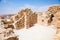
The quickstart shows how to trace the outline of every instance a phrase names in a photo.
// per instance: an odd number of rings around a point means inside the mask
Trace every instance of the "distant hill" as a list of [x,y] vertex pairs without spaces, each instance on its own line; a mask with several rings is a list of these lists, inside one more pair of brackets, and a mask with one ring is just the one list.
[[4,19],[5,18],[8,16],[10,17],[16,14],[7,14],[5,15],[0,15],[0,18]]

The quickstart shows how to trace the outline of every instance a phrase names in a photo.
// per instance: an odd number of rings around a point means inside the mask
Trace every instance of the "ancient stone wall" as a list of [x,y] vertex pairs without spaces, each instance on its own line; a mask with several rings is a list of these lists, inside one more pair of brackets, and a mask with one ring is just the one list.
[[[16,23],[15,22],[16,29],[20,29],[26,27],[27,28],[32,27],[36,22],[37,24],[37,14],[32,12],[30,9],[26,9],[21,11],[15,16],[19,16],[15,18],[17,20],[15,21]],[[23,18],[22,19],[22,17],[23,17]]]
[[60,11],[58,12],[54,15],[52,25],[53,23],[56,27],[60,27]]
[[31,27],[36,23],[37,23],[37,14],[34,13],[32,14],[28,16],[27,15],[26,21],[27,19],[26,24],[27,25],[26,28],[30,28]]
[[50,26],[52,24],[53,25],[57,28],[56,35],[55,34],[55,39],[53,40],[60,40],[60,6],[51,6],[53,7],[49,7],[48,11],[46,13],[47,17],[49,18],[48,23],[50,23]]
[[23,16],[22,19],[20,19],[15,23],[16,29],[21,29],[25,27],[24,22],[25,22],[25,18]]
[[53,20],[54,15],[59,11],[60,11],[60,6],[51,6],[51,8],[50,6],[46,12],[47,17],[49,18],[48,23],[50,24]]

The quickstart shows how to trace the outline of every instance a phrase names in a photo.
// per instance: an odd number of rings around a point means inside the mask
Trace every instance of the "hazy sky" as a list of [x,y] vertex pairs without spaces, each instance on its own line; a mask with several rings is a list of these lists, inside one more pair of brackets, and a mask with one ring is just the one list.
[[60,4],[60,0],[0,0],[0,14],[10,14],[17,13],[20,9],[28,7],[29,8],[36,10],[38,9],[38,12],[40,9],[40,11],[45,9],[42,8],[45,8],[50,5],[59,4]]

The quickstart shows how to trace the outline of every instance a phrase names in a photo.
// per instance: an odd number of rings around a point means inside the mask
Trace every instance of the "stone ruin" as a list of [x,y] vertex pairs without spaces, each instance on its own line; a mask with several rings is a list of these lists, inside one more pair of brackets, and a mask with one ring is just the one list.
[[13,23],[14,22],[10,19],[4,19],[0,18],[0,40],[18,40],[17,35],[13,32],[14,26],[12,25]]
[[56,29],[57,27],[56,37],[57,35],[56,40],[60,40],[60,11],[59,11],[55,14],[54,15],[53,19],[52,24],[55,25]]
[[2,19],[0,20],[0,24],[1,28],[0,26],[1,30],[0,28],[1,32],[0,30],[0,37],[1,35],[0,40],[18,40],[17,35],[14,34],[13,30],[15,29],[19,29],[26,28],[27,29],[31,27],[36,23],[37,23],[37,14],[36,13],[31,11],[31,10],[27,8],[27,9],[19,11],[18,14],[15,15],[10,17],[10,19]]
[[58,12],[60,11],[60,6],[51,6],[53,7],[49,7],[48,11],[46,13],[47,17],[48,17],[50,22],[54,21],[53,20],[53,17],[56,17],[54,15]]
[[38,18],[37,19],[39,24],[46,25],[50,26],[48,25],[54,25],[57,29],[57,31],[54,39],[56,40],[60,40],[60,6],[52,6],[50,7],[49,7],[47,11],[42,13],[40,13],[42,12],[38,13]]
[[60,40],[60,6],[51,6],[53,7],[49,7],[48,11],[46,13],[46,17],[48,17],[48,24],[51,25],[51,24],[55,26],[57,29],[55,40]]
[[[45,24],[49,26],[50,25],[54,25],[57,29],[55,40],[60,40],[60,6],[53,6],[49,7],[47,11],[43,13],[39,12],[32,12],[31,9],[26,8],[26,9],[19,11],[18,14],[15,15],[10,18],[10,21],[5,21],[3,22],[5,30],[6,29],[10,28],[15,29],[19,29],[26,28],[27,29],[31,27],[36,23],[44,25]],[[10,40],[13,38],[8,38],[7,40],[11,39]],[[0,21],[0,23],[1,23],[1,22]],[[4,33],[3,32],[3,34],[4,34]],[[16,36],[15,35],[15,37],[16,37]],[[13,40],[14,40],[15,39],[13,39]]]
[[14,34],[13,29],[9,28],[8,29],[0,28],[0,40],[18,40],[17,35]]
[[27,8],[24,10],[22,10],[18,12],[18,14],[12,17],[12,20],[14,20],[14,24],[16,29],[28,28],[32,27],[36,22],[37,24],[37,14],[36,13],[31,11],[32,10]]
[[[26,8],[26,9],[19,11],[18,14],[11,16],[10,19],[8,19],[4,20],[6,19],[2,20],[4,27],[4,28],[8,29],[6,28],[18,29],[26,28],[26,29],[33,26],[36,22],[37,24],[37,16],[36,12],[32,12],[31,9]],[[11,26],[11,27],[10,28],[10,26]]]
[[11,24],[9,23],[14,23],[12,21],[8,21],[4,19],[0,19],[0,40],[18,40],[17,35],[13,32],[13,28]]

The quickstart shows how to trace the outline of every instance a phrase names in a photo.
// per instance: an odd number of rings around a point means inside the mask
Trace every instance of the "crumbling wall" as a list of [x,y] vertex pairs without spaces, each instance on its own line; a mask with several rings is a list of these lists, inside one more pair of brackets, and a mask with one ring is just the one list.
[[37,23],[37,15],[38,14],[34,13],[32,14],[28,16],[27,15],[27,19],[26,24],[27,22],[26,26],[27,24],[26,28],[30,28],[31,27],[36,23]]
[[48,11],[46,11],[46,14],[49,19],[48,21],[48,25],[49,23],[50,25],[53,20],[54,15],[59,11],[60,11],[60,6],[52,6],[48,8]]
[[[15,24],[17,29],[20,29],[25,27],[28,28],[32,27],[36,22],[37,24],[37,14],[32,12],[31,10],[27,8],[28,9],[23,10],[19,13],[18,13],[17,17],[18,15],[17,19],[18,19]],[[21,15],[20,16],[20,14],[21,14]],[[23,17],[23,18],[22,19],[22,17]]]
[[[21,29],[25,27],[27,28],[32,27],[35,23],[37,23],[37,13],[34,13],[31,9],[28,9],[28,8],[25,9],[18,12],[18,14],[16,14],[11,17],[11,16],[9,20],[6,20],[2,22],[4,23],[4,28],[10,28],[11,25],[11,28]],[[14,25],[14,26],[13,25]],[[13,27],[12,27],[13,26]]]
[[24,15],[21,19],[20,19],[15,23],[16,29],[21,29],[25,27],[24,23],[25,21]]
[[57,29],[56,34],[54,40],[60,40],[60,6],[51,6],[53,7],[49,7],[48,11],[46,13],[47,17],[49,18],[48,23],[48,24],[52,25],[51,24],[55,26]]
[[58,12],[54,15],[52,25],[53,23],[56,27],[60,27],[60,11]]

